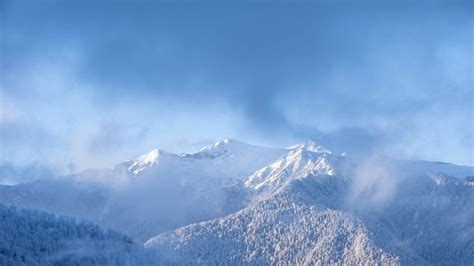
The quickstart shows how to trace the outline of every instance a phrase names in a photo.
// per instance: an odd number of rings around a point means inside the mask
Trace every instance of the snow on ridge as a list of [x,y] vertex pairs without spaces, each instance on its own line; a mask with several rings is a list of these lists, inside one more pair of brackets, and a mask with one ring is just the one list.
[[303,149],[318,153],[322,153],[331,154],[333,153],[324,147],[317,144],[313,139],[307,138],[304,143],[294,145],[287,148],[288,150],[292,150],[300,148]]
[[158,149],[155,148],[146,154],[140,156],[136,158],[132,164],[127,170],[135,175],[136,175],[148,167],[150,167],[157,163],[158,163],[159,157],[163,152]]
[[228,138],[228,139],[221,140],[214,143],[206,146],[200,149],[200,152],[210,151],[218,149],[217,150],[227,147],[225,146],[234,145],[232,146],[239,145],[249,145],[251,144],[246,144],[237,140]]
[[[168,264],[189,264],[197,260],[203,264],[211,264],[216,261],[231,264],[374,264],[391,265],[408,264],[423,265],[440,262],[444,264],[470,264],[473,255],[470,237],[466,232],[472,227],[472,219],[466,218],[466,213],[472,214],[472,195],[471,185],[474,181],[474,168],[428,162],[387,159],[387,161],[368,158],[339,156],[313,149],[315,144],[307,143],[286,149],[285,154],[272,163],[258,170],[244,181],[245,186],[256,191],[249,190],[254,200],[245,208],[223,217],[190,225],[152,237],[144,244],[146,248],[166,258],[167,254],[176,254]],[[378,197],[378,192],[389,193],[392,185],[387,178],[398,178],[391,201]],[[362,192],[353,198],[350,194],[359,192],[357,182],[361,183]],[[382,205],[373,205],[374,194],[377,201],[383,201]],[[361,164],[367,164],[367,168],[359,169]],[[447,214],[445,219],[440,219],[441,214]],[[377,166],[389,172],[379,171]]]
[[[138,240],[155,239],[144,245],[160,255],[176,254],[183,255],[182,264],[197,262],[211,264],[216,261],[226,264],[238,264],[244,262],[255,264],[318,264],[314,259],[325,257],[321,262],[347,264],[377,264],[407,262],[423,264],[423,260],[460,265],[473,261],[470,230],[474,191],[474,167],[460,166],[445,163],[388,159],[379,160],[353,156],[338,156],[311,141],[285,149],[261,147],[226,138],[206,147],[196,154],[178,155],[155,149],[135,159],[118,165],[113,169],[97,169],[81,174],[89,180],[117,180],[122,173],[125,180],[139,181],[121,191],[110,190],[106,187],[70,184],[43,185],[39,183],[0,190],[0,202],[90,219],[102,225],[126,232]],[[174,215],[192,217],[185,220],[175,219]],[[440,220],[443,215],[449,220]],[[380,198],[379,194],[390,196]],[[400,242],[403,246],[396,250]]]
[[[245,178],[245,182],[246,186],[258,189],[263,186],[271,184],[280,185],[288,180],[303,175],[316,174],[334,175],[335,171],[329,163],[326,156],[333,154],[324,147],[317,145],[312,139],[307,139],[305,142],[286,149],[265,147],[245,143],[234,139],[228,138],[206,146],[195,153],[178,155],[155,149],[146,154],[142,155],[131,161],[127,164],[128,172],[136,176],[146,169],[152,167],[157,167],[163,159],[163,156],[169,157],[173,157],[173,166],[184,169],[188,169],[187,172],[196,172],[206,176],[239,178],[237,179]],[[286,179],[282,180],[281,176],[286,176]]]
[[257,170],[273,162],[288,151],[281,148],[271,148],[249,144],[233,139],[224,139],[203,148],[198,152],[190,154],[177,154],[171,153],[158,149],[154,149],[147,153],[136,158],[117,165],[114,169],[122,169],[126,171],[127,179],[146,176],[153,179],[166,178],[173,176],[177,179],[181,179],[183,183],[195,184],[200,187],[205,186],[204,184],[213,183],[218,186],[227,186],[240,181]]
[[251,155],[252,153],[266,151],[268,152],[278,150],[284,150],[279,148],[273,148],[262,146],[245,143],[235,139],[228,138],[228,139],[221,140],[214,143],[206,146],[199,150],[198,152],[190,154],[183,154],[182,157],[191,158],[215,158],[224,155],[229,156],[246,154]]
[[[235,139],[227,138],[228,139],[221,140],[209,145],[205,146],[195,153],[186,153],[178,155],[176,154],[167,152],[156,148],[147,153],[127,162],[126,163],[129,172],[136,175],[148,167],[151,167],[158,164],[162,155],[171,155],[177,157],[188,159],[212,159],[225,154],[230,156],[239,155],[245,155],[252,156],[252,153],[258,153],[259,156],[267,154],[279,152],[283,154],[286,150],[282,148],[275,148],[267,147],[245,143]],[[293,150],[302,149],[322,154],[331,154],[331,152],[325,148],[316,144],[313,140],[307,139],[304,143],[295,145],[286,149],[287,150]]]
[[336,174],[335,170],[328,159],[331,153],[323,152],[316,152],[315,150],[321,151],[323,149],[317,149],[312,145],[303,144],[292,149],[284,156],[273,163],[257,171],[246,179],[244,183],[247,187],[252,188],[257,190],[265,187],[275,189],[293,179],[300,178],[310,175],[325,175],[332,176]]
[[[329,210],[319,211],[314,207],[283,201],[268,200],[224,217],[200,223],[192,224],[154,237],[145,242],[144,247],[151,252],[155,252],[165,259],[165,264],[193,264],[197,259],[203,264],[211,264],[215,262],[226,262],[223,264],[238,264],[261,265],[285,264],[292,265],[321,264],[350,265],[367,264],[400,265],[400,258],[377,245],[373,239],[374,237],[361,220],[338,210]],[[178,254],[171,257],[167,254]]]

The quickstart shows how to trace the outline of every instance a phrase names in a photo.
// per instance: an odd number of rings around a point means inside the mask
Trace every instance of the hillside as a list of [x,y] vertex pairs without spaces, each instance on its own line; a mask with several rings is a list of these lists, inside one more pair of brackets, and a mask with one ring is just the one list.
[[0,205],[0,265],[90,265],[94,264],[103,265],[135,265],[143,262],[143,254],[141,246],[136,244],[128,237],[118,232],[109,230],[105,231],[96,225],[85,222],[78,222],[69,218],[60,217],[37,211],[18,209]]

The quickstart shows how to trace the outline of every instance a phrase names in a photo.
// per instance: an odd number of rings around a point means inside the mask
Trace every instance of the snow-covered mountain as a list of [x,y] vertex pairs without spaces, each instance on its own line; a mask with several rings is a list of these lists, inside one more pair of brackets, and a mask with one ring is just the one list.
[[398,160],[377,155],[362,157],[337,155],[309,140],[288,148],[269,148],[246,144],[236,140],[227,139],[205,147],[193,154],[175,154],[157,149],[109,169],[95,169],[68,176],[13,186],[0,186],[0,203],[89,220],[102,226],[124,232],[137,241],[146,242],[145,246],[150,253],[158,256],[161,263],[196,264],[278,264],[314,264],[318,263],[359,264],[472,264],[474,258],[474,167],[435,162]]
[[164,233],[146,242],[145,247],[155,250],[166,263],[187,264],[200,264],[207,265],[222,262],[229,264],[250,264],[261,265],[278,264],[291,265],[314,264],[326,264],[331,262],[348,265],[385,263],[383,264],[399,263],[398,257],[379,248],[372,239],[373,237],[361,221],[345,213],[335,210],[318,210],[317,208],[283,201],[264,201],[254,207],[248,208],[225,217],[197,224],[190,225],[171,232]]
[[474,168],[434,162],[396,160],[380,157],[361,158],[335,155],[324,149],[314,149],[314,145],[301,145],[294,147],[273,163],[257,171],[244,180],[244,185],[253,199],[249,206],[238,212],[206,222],[198,223],[159,235],[146,242],[145,247],[154,250],[170,263],[184,263],[211,264],[215,262],[262,264],[313,264],[317,263],[358,264],[467,264],[474,262],[474,192],[472,178]]
[[193,185],[199,185],[201,181],[207,182],[212,181],[220,186],[227,186],[239,181],[253,172],[258,169],[265,166],[285,154],[286,149],[278,148],[270,148],[247,144],[233,139],[226,139],[204,147],[198,152],[190,154],[182,154],[178,155],[158,149],[154,149],[149,152],[134,159],[118,164],[112,169],[88,170],[70,177],[79,181],[100,182],[108,185],[150,178],[154,179],[177,178],[181,183],[193,182]]
[[286,149],[262,147],[243,143],[237,140],[227,139],[205,147],[196,153],[179,155],[156,149],[134,159],[118,164],[111,169],[91,169],[80,173],[51,180],[41,180],[31,183],[14,186],[0,186],[0,202],[9,205],[38,210],[90,220],[105,227],[122,231],[139,240],[145,240],[161,232],[173,229],[191,223],[218,217],[233,212],[245,206],[245,194],[238,188],[242,179],[258,169],[270,163],[286,152]]
[[293,148],[284,156],[280,158],[271,164],[257,171],[245,179],[245,186],[255,189],[271,188],[276,189],[290,180],[296,178],[308,176],[309,174],[316,175],[322,174],[329,175],[335,175],[335,169],[329,164],[330,152],[323,148],[304,144]]

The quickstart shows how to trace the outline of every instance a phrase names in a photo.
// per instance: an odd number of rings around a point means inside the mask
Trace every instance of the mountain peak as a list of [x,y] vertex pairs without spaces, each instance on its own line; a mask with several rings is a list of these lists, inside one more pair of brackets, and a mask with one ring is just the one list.
[[335,170],[328,159],[330,152],[314,151],[313,148],[323,148],[319,146],[305,146],[304,144],[290,150],[287,154],[276,161],[272,164],[257,171],[246,179],[245,184],[248,187],[256,189],[265,188],[270,188],[274,190],[294,179],[304,178],[310,175],[327,175],[331,176],[335,175]]
[[136,175],[146,168],[152,166],[158,162],[160,155],[165,153],[167,153],[163,151],[155,148],[149,152],[134,159],[132,165],[127,170],[135,175]]
[[151,162],[156,161],[160,153],[160,150],[156,148],[147,153],[138,157],[137,160],[140,160],[144,162]]
[[209,156],[214,157],[219,156],[223,154],[234,153],[241,153],[248,152],[255,146],[250,144],[244,143],[235,139],[228,138],[223,140],[218,141],[213,144],[208,145],[204,147],[200,150],[195,155],[197,154],[201,156]]
[[329,150],[322,146],[317,145],[317,143],[312,139],[308,138],[305,142],[301,147],[313,152],[331,154],[331,153]]
[[221,140],[216,142],[213,144],[208,145],[202,148],[200,151],[206,151],[217,150],[222,149],[226,147],[240,145],[248,145],[244,143],[234,139],[229,138],[227,139]]
[[288,148],[289,149],[301,149],[313,152],[327,154],[331,154],[333,153],[324,147],[317,144],[313,139],[309,138],[307,138],[304,143],[295,145]]

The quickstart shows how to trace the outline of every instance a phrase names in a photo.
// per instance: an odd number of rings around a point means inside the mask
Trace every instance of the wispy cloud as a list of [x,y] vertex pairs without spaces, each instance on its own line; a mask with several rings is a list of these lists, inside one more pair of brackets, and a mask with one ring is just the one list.
[[194,143],[204,139],[233,137],[251,142],[279,146],[288,145],[305,137],[318,137],[322,144],[337,152],[360,153],[376,149],[397,157],[431,159],[473,165],[473,101],[472,68],[472,4],[460,2],[404,3],[351,5],[342,3],[327,4],[235,3],[230,6],[208,3],[200,5],[163,3],[119,4],[79,2],[30,4],[7,1],[4,10],[2,49],[1,119],[2,123],[2,159],[30,161],[47,158],[51,164],[69,165],[72,161],[79,168],[111,165],[113,161],[125,159],[157,146],[179,153],[180,142]]

